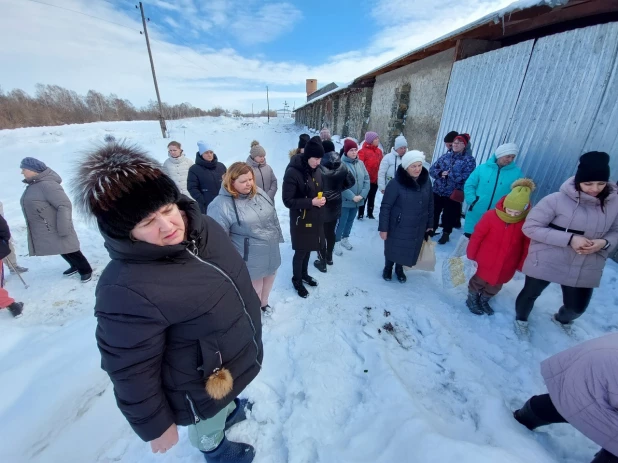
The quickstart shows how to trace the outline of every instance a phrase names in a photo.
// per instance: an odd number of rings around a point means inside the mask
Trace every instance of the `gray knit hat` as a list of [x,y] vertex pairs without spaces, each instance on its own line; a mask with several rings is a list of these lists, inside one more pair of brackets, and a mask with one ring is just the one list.
[[35,172],[40,173],[46,170],[48,168],[44,162],[40,161],[35,158],[31,157],[26,157],[21,161],[20,166],[21,169],[26,169]]
[[251,143],[250,156],[253,159],[258,156],[266,156],[266,154],[265,149],[261,146],[257,140],[255,140]]

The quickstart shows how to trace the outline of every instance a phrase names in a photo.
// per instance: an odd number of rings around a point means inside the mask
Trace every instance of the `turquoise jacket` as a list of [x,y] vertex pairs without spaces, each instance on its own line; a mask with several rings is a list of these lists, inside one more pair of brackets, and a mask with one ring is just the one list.
[[511,186],[514,181],[524,177],[520,168],[513,162],[505,167],[499,168],[495,154],[494,154],[483,164],[475,168],[467,180],[464,187],[465,200],[468,206],[468,212],[466,213],[464,231],[471,234],[485,212],[494,208],[500,199],[511,191]]

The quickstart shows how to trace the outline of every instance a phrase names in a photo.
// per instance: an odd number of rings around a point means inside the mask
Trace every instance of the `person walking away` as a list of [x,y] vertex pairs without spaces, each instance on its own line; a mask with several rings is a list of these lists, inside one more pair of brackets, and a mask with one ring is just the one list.
[[391,152],[384,156],[380,164],[378,175],[378,188],[382,194],[384,194],[386,186],[394,177],[396,174],[398,166],[401,165],[401,160],[408,150],[408,145],[407,141],[403,135],[399,135],[395,140],[395,142]]
[[258,141],[254,140],[251,144],[250,153],[246,163],[253,169],[255,182],[257,186],[263,190],[270,198],[274,202],[275,195],[278,189],[277,179],[271,166],[266,163],[266,150],[260,145]]
[[422,166],[426,156],[420,151],[412,150],[405,154],[395,176],[395,180],[388,183],[381,205],[378,230],[384,243],[385,266],[382,275],[385,281],[392,280],[392,269],[395,264],[395,271],[398,281],[403,283],[407,280],[403,269],[403,265],[411,267],[415,265],[420,254],[423,241],[428,240],[433,224],[433,193],[428,171]]
[[[249,463],[254,459],[255,449],[247,444],[228,441],[225,434],[230,427],[246,418],[246,410],[252,405],[237,397],[260,372],[263,357],[260,303],[243,260],[220,225],[201,213],[198,203],[180,194],[175,184],[161,169],[161,165],[137,147],[115,144],[109,149],[98,149],[88,153],[81,162],[74,182],[79,208],[95,217],[111,259],[97,284],[95,314],[97,319],[96,340],[101,356],[101,365],[112,381],[117,405],[137,435],[151,446],[152,453],[165,453],[178,442],[177,426],[187,426],[189,440],[204,456],[206,463],[236,462]],[[104,191],[98,186],[110,178]]]
[[60,255],[70,266],[62,275],[69,276],[79,273],[82,283],[90,282],[92,275],[92,269],[88,261],[80,250],[80,243],[73,225],[72,214],[72,204],[61,185],[62,179],[56,172],[49,168],[41,161],[31,157],[26,157],[21,162],[20,167],[24,178],[23,182],[27,185],[20,202],[27,226],[29,256],[43,256]]
[[303,153],[292,157],[284,175],[282,191],[282,198],[285,206],[290,209],[290,232],[293,250],[295,251],[293,259],[293,275],[292,282],[295,289],[300,297],[306,298],[309,294],[302,282],[306,283],[310,286],[317,286],[318,282],[308,274],[308,267],[311,251],[320,251],[324,237],[323,222],[324,212],[323,207],[327,201],[324,196],[318,198],[318,193],[323,192],[322,175],[319,166],[321,160],[324,156],[324,149],[318,137],[314,137],[306,145]]
[[350,188],[342,192],[342,201],[341,216],[337,224],[335,235],[335,241],[334,254],[340,256],[343,254],[342,247],[348,250],[352,250],[352,245],[349,241],[349,237],[357,214],[357,210],[367,197],[370,189],[370,182],[369,175],[362,161],[358,160],[358,145],[354,140],[350,139],[344,140],[342,163],[350,172],[354,178],[354,185]]
[[513,183],[524,176],[520,168],[515,165],[514,161],[519,152],[518,146],[514,143],[506,143],[498,147],[486,163],[476,167],[465,183],[464,190],[465,200],[468,206],[468,210],[465,219],[464,234],[469,238],[473,232],[476,225],[484,214],[495,207],[499,200],[508,194]]
[[522,407],[514,412],[514,419],[531,430],[555,423],[568,423],[603,448],[595,456],[591,463],[618,463],[618,360],[618,333],[613,333],[576,345],[541,362],[541,372],[549,393],[531,397]]
[[[18,273],[24,273],[28,271],[28,268],[18,265],[14,245],[12,238],[8,240],[8,244],[10,253],[4,258],[8,266],[11,273],[17,272]],[[3,205],[0,201],[0,217],[4,217]]]
[[0,309],[7,308],[14,318],[18,318],[22,316],[23,306],[23,302],[17,302],[11,297],[6,289],[4,289],[4,269],[2,260],[7,258],[12,252],[10,245],[11,236],[9,226],[4,218],[0,213]]
[[440,221],[440,215],[442,215],[442,224],[443,230],[442,235],[438,243],[443,245],[449,242],[451,233],[459,218],[463,199],[463,189],[466,181],[476,167],[475,159],[467,152],[466,147],[469,143],[471,137],[467,134],[455,136],[452,150],[441,156],[430,168],[430,175],[435,180],[433,185],[434,193],[434,220],[433,229],[437,231]]
[[335,150],[335,146],[330,139],[322,142],[324,148],[325,154],[321,161],[320,168],[322,174],[323,190],[323,194],[326,199],[326,204],[324,207],[324,240],[318,255],[318,259],[314,262],[314,266],[322,273],[327,273],[327,265],[333,265],[333,252],[336,240],[336,226],[342,210],[342,192],[352,187],[355,183],[355,178],[351,173],[342,163],[340,156]]
[[329,128],[327,127],[323,127],[320,131],[319,135],[322,142],[326,141],[330,141],[332,137],[331,138],[331,133]]
[[293,148],[289,153],[289,157],[290,159],[297,154],[302,154],[307,143],[310,139],[310,136],[307,134],[301,134],[299,137],[297,148]]
[[581,156],[576,174],[565,181],[558,192],[546,196],[530,211],[522,230],[531,240],[529,252],[523,267],[526,277],[524,286],[516,300],[516,331],[525,336],[528,332],[528,319],[536,300],[551,283],[561,284],[564,304],[551,319],[568,331],[572,322],[583,314],[588,307],[594,288],[599,286],[606,261],[618,243],[618,194],[615,187],[609,183],[610,173],[609,156],[606,152],[587,152]]
[[175,141],[173,141],[168,144],[168,159],[166,159],[163,165],[163,170],[175,183],[181,193],[186,196],[190,196],[187,186],[187,184],[189,169],[194,165],[194,161],[185,156],[180,143]]
[[203,214],[206,214],[208,206],[217,195],[220,190],[222,178],[226,171],[226,166],[219,161],[216,155],[209,145],[203,141],[198,141],[198,150],[195,163],[189,170],[187,182],[187,187],[192,198],[196,200]]
[[[377,132],[367,132],[365,135],[365,140],[358,154],[358,158],[363,162],[370,176],[370,190],[366,200],[367,208],[367,218],[374,219],[373,213],[376,193],[378,189],[378,174],[379,168],[383,155],[382,151],[379,147],[380,140]],[[363,219],[365,210],[364,204],[359,207],[358,216],[358,220]]]
[[253,167],[243,162],[236,162],[231,165],[224,175],[220,193],[209,206],[208,215],[220,224],[247,265],[253,286],[261,302],[260,306],[263,312],[270,312],[269,298],[281,260],[279,245],[284,241],[273,200],[256,184]]
[[522,266],[527,254],[529,240],[523,233],[522,228],[526,217],[530,209],[530,196],[536,187],[531,179],[519,179],[512,184],[510,193],[500,199],[494,210],[486,212],[478,223],[467,247],[467,257],[471,260],[476,261],[478,265],[476,273],[469,281],[466,305],[474,315],[493,315],[494,311],[489,302],[515,274],[517,270],[521,271]]

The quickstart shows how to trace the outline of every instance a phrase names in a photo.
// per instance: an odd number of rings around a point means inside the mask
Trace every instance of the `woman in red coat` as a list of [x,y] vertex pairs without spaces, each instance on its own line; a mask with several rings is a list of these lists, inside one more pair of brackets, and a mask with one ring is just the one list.
[[[378,175],[379,167],[383,157],[382,151],[379,147],[379,137],[377,133],[369,131],[365,135],[365,140],[361,148],[358,152],[358,159],[363,162],[369,174],[370,180],[370,190],[367,197],[367,218],[374,219],[373,213],[375,198],[378,188]],[[363,218],[365,206],[363,205],[359,207],[358,216],[359,220]]]
[[529,243],[529,239],[522,232],[524,221],[530,209],[530,194],[535,188],[534,182],[529,179],[519,179],[511,187],[512,191],[498,202],[496,208],[485,213],[474,229],[467,248],[467,257],[477,262],[478,266],[476,274],[470,279],[468,297],[466,304],[471,312],[477,315],[492,315],[494,311],[489,304],[489,300],[499,292],[504,284],[512,279],[516,271],[520,270],[526,257]]

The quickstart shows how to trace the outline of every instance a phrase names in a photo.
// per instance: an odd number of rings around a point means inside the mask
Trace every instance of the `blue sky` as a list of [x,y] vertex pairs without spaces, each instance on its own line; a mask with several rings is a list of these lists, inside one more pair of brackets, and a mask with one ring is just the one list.
[[[162,98],[171,103],[187,102],[203,108],[210,108],[216,105],[245,111],[265,109],[265,87],[269,85],[272,107],[279,108],[285,100],[298,106],[306,100],[304,79],[317,78],[320,87],[333,81],[342,84],[398,56],[511,3],[507,0],[380,0],[354,2],[350,0],[279,1],[235,0],[145,0],[144,5],[147,13],[154,57]],[[32,94],[36,83],[57,84],[84,94],[91,88],[107,94],[114,93],[141,106],[154,97],[152,82],[139,13],[132,0],[0,0],[0,43],[10,43],[11,47],[0,47],[0,61],[9,72],[0,73],[0,87],[5,91],[18,87]]]

